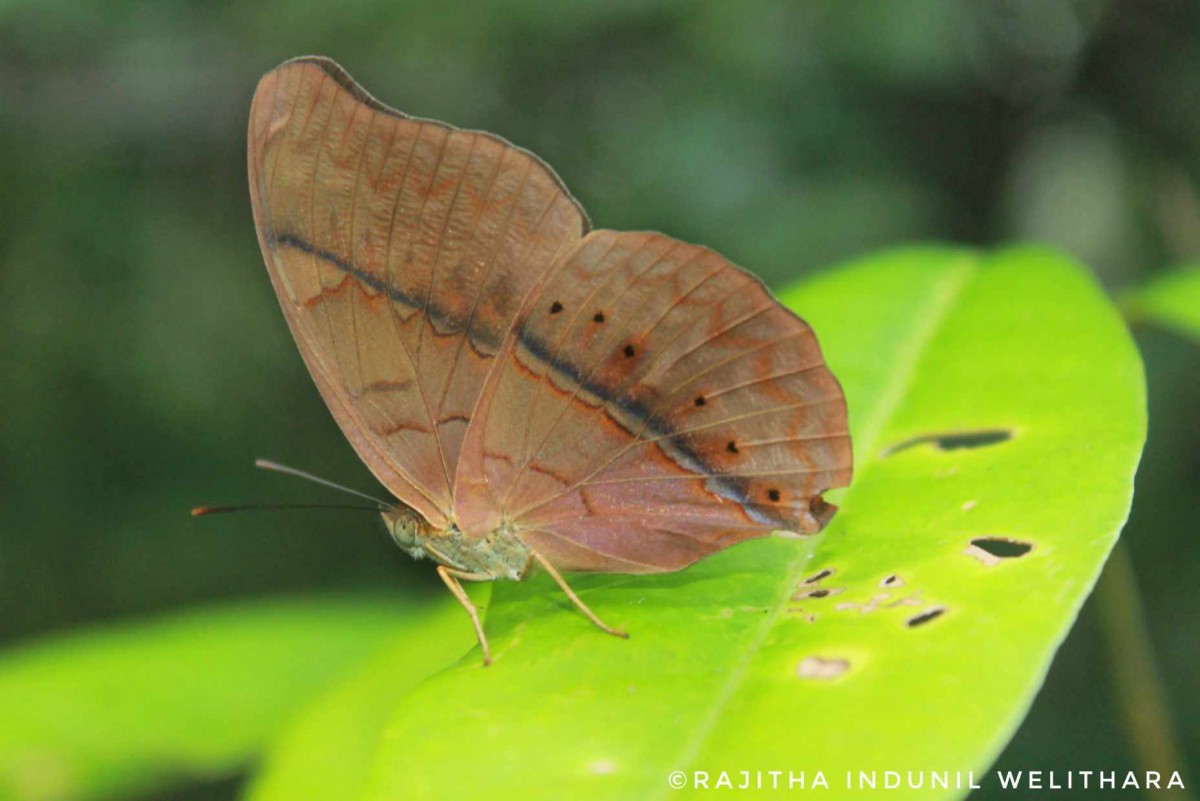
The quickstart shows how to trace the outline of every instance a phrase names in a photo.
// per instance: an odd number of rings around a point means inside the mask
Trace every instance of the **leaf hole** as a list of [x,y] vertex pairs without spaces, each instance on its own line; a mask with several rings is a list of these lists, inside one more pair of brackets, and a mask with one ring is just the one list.
[[886,449],[882,455],[889,456],[910,448],[925,444],[930,444],[942,451],[979,448],[998,444],[1010,440],[1014,433],[1008,429],[984,429],[976,431],[953,432],[942,434],[931,434],[915,437],[896,444]]
[[827,588],[819,587],[809,590],[801,590],[792,595],[791,599],[797,601],[808,599],[819,599],[839,594],[843,592],[844,588],[839,587],[835,588]]
[[812,584],[820,581],[834,574],[835,570],[831,568],[826,568],[807,578],[803,582],[803,584]]
[[904,584],[903,580],[894,574],[890,574],[880,581],[880,587],[898,587]]
[[906,625],[911,628],[923,625],[941,616],[946,611],[946,607],[933,607],[922,612],[908,619]]
[[990,567],[995,565],[1004,560],[1022,557],[1033,549],[1033,544],[1019,540],[1003,537],[988,536],[974,538],[963,552]]
[[1023,556],[1032,550],[1033,544],[1013,539],[1001,537],[980,537],[972,540],[971,544],[998,558],[1015,558]]

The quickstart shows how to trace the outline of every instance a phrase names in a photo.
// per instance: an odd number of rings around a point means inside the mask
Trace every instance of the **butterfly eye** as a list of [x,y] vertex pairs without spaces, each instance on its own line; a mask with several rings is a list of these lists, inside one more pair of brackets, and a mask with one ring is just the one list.
[[694,401],[694,405],[697,407],[703,407],[706,403],[706,399],[702,396],[697,396]]
[[553,315],[560,313],[563,309],[563,305],[558,301],[554,301],[550,306],[549,313]]
[[768,491],[768,498],[773,502],[778,502],[781,498],[781,494],[779,490],[773,488]]
[[631,358],[635,355],[636,351],[632,344],[627,344],[624,348],[623,353],[626,358]]
[[733,454],[739,453],[739,450],[735,442],[736,441],[729,441],[726,447],[727,451]]
[[593,318],[594,322],[601,323],[605,322],[605,314],[601,311],[597,311]]

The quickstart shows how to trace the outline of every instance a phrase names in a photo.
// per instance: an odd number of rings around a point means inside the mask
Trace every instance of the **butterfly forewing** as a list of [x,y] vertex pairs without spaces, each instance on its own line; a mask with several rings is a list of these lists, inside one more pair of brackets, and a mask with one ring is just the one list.
[[833,510],[819,499],[820,492],[849,483],[851,458],[844,395],[824,363],[812,329],[773,299],[757,280],[711,251],[657,234],[594,231],[563,259],[528,301],[488,381],[467,437],[457,482],[456,515],[464,530],[485,531],[510,519],[524,541],[565,569],[647,572],[676,569],[735,542],[777,529],[817,531]]
[[550,169],[534,156],[493,136],[408,117],[375,101],[330,60],[309,57],[288,62],[262,78],[254,98],[248,142],[251,194],[264,258],[287,320],[314,380],[345,434],[374,473],[400,500],[421,512],[436,528],[449,524],[462,439],[485,379],[526,296],[562,252],[574,246],[587,227],[586,217]]

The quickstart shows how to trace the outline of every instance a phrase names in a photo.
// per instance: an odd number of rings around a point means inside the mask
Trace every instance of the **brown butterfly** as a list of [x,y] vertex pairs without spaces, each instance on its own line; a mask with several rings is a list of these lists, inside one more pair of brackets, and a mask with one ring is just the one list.
[[730,545],[777,530],[816,533],[835,512],[820,493],[850,483],[851,448],[842,389],[825,365],[812,329],[775,300],[759,281],[712,251],[655,233],[592,230],[587,215],[544,161],[496,136],[408,116],[378,102],[328,58],[306,57],[286,62],[262,78],[254,97],[248,135],[249,178],[255,221],[266,265],[292,334],[325,402],[358,455],[399,501],[382,513],[390,534],[411,556],[435,560],[438,574],[470,614],[487,664],[490,656],[482,625],[458,581],[521,580],[537,562],[592,621],[614,635],[570,589],[558,571],[648,573],[677,570]]

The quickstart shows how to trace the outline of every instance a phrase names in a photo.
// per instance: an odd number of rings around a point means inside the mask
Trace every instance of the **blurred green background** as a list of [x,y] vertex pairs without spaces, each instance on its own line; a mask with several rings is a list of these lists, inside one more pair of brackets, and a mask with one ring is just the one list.
[[[246,191],[244,126],[259,75],[287,57],[314,52],[332,56],[383,101],[409,112],[499,133],[552,163],[600,227],[656,229],[713,247],[778,286],[841,259],[913,239],[989,244],[1018,239],[1052,242],[1086,262],[1115,297],[1200,254],[1200,3],[1184,0],[950,2],[946,0],[697,3],[635,0],[442,4],[385,0],[271,2],[0,2],[0,425],[0,645],[203,602],[324,590],[418,586],[442,592],[427,565],[413,565],[388,541],[381,524],[356,513],[300,512],[191,520],[186,511],[198,502],[337,499],[319,488],[251,469],[254,457],[270,457],[373,492],[374,482],[338,432],[297,356],[261,263]],[[1195,503],[1200,485],[1200,349],[1165,331],[1138,327],[1149,379],[1151,430],[1125,539],[1144,595],[1146,618],[1185,753],[1200,754],[1199,636],[1200,570]],[[1135,764],[1120,725],[1097,617],[1090,603],[1061,653],[1032,712],[999,764],[1019,768],[1126,769]],[[233,782],[192,788],[190,798],[232,797]]]

